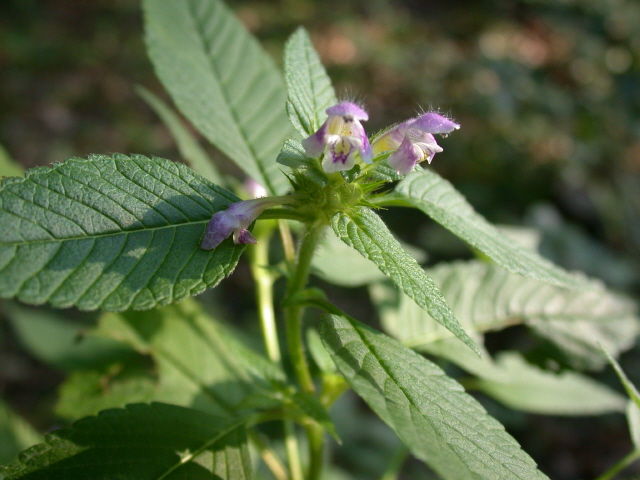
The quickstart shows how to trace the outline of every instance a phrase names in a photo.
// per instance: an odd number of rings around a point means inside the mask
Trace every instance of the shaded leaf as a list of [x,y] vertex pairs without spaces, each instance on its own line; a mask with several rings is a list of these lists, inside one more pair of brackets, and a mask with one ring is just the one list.
[[179,151],[184,161],[199,174],[210,181],[218,185],[224,185],[223,179],[211,159],[200,145],[194,135],[185,126],[179,116],[161,99],[150,91],[141,86],[137,86],[136,91],[156,113],[171,133],[177,145]]
[[244,172],[266,188],[272,194],[282,194],[288,187],[286,179],[276,164],[276,158],[283,142],[292,132],[285,110],[286,93],[281,76],[272,61],[256,41],[221,0],[145,0],[143,4],[145,17],[147,47],[158,76],[180,110],[204,136],[239,166]]
[[[540,335],[554,342],[568,357],[573,364],[581,368],[600,368],[606,360],[598,346],[598,342],[616,354],[627,349],[633,344],[640,327],[634,303],[625,298],[607,290],[598,282],[590,282],[590,288],[583,290],[569,290],[515,275],[508,272],[498,266],[477,261],[452,263],[427,270],[427,274],[435,281],[457,318],[461,320],[463,328],[471,334],[501,329],[512,325],[524,323]],[[430,343],[452,336],[449,332],[431,319],[427,313],[417,307],[408,298],[396,297],[382,285],[372,288],[373,297],[379,305],[385,330],[412,348],[428,347]]]
[[448,182],[431,170],[414,171],[396,186],[394,198],[401,204],[413,206],[421,210],[431,218],[511,272],[519,275],[560,286],[573,288],[586,287],[580,276],[568,273],[532,251],[520,246],[498,230],[477,213],[461,194]]
[[167,480],[188,479],[193,480],[222,478],[213,474],[226,471],[225,480],[250,478],[227,467],[237,462],[226,452],[244,449],[242,428],[239,434],[235,432],[245,422],[246,418],[217,417],[181,407],[157,403],[128,405],[126,409],[105,410],[95,417],[85,418],[74,423],[71,427],[47,435],[46,442],[20,454],[20,462],[6,467],[0,467],[0,478],[10,480],[24,477],[55,480],[72,478],[78,480],[102,478],[137,479],[146,478],[162,478]]
[[73,158],[49,168],[41,167],[29,170],[24,179],[6,179],[0,187],[0,297],[17,299],[30,304],[49,303],[57,307],[76,306],[84,310],[99,309],[121,311],[128,308],[145,309],[170,303],[212,287],[233,271],[243,248],[227,241],[212,252],[199,249],[200,239],[212,214],[239,200],[231,193],[210,183],[183,165],[158,158],[95,155],[85,159]]
[[536,468],[535,463],[505,431],[503,426],[487,414],[481,406],[437,366],[398,342],[352,319],[330,314],[322,324],[321,335],[338,368],[355,390],[388,425],[392,427],[412,453],[427,463],[444,479],[531,480],[548,478]]
[[475,344],[460,325],[433,281],[411,255],[407,253],[389,231],[383,221],[373,212],[369,209],[364,207],[356,207],[349,215],[340,212],[331,219],[334,232],[343,242],[357,250],[361,255],[370,260],[402,290],[422,308],[428,311],[433,318],[460,339],[471,348],[477,351]]
[[121,360],[132,359],[136,354],[130,347],[122,343],[109,339],[93,337],[85,334],[89,326],[70,321],[59,314],[41,309],[28,308],[7,302],[2,305],[2,310],[12,324],[13,329],[23,346],[32,354],[41,361],[61,370],[73,370],[94,368]]
[[16,460],[19,452],[41,441],[41,436],[23,419],[8,407],[4,402],[0,401],[0,463],[8,463]]
[[210,413],[223,414],[261,406],[272,407],[275,402],[271,393],[271,382],[284,382],[284,374],[265,358],[247,347],[238,339],[236,334],[206,313],[195,300],[188,299],[177,304],[160,309],[143,313],[107,314],[101,320],[99,333],[128,343],[142,353],[149,353],[155,360],[158,380],[153,399],[169,403],[188,406]]
[[473,385],[502,403],[514,409],[533,413],[551,415],[596,415],[613,412],[623,412],[626,404],[624,397],[602,384],[588,377],[575,372],[567,371],[556,373],[545,371],[527,363],[517,352],[503,352],[496,358],[495,365],[484,374]]
[[285,78],[288,92],[287,109],[290,119],[295,128],[305,137],[312,134],[319,128],[326,118],[325,109],[338,103],[330,80],[312,44],[308,34],[304,28],[300,27],[291,36],[286,44],[284,56]]

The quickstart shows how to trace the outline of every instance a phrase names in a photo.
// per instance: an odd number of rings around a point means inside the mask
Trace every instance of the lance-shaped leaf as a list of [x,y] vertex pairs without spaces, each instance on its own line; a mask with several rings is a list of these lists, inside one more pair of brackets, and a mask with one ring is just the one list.
[[285,71],[285,78],[288,91],[287,111],[292,123],[299,132],[305,137],[315,132],[321,125],[326,118],[325,109],[338,103],[330,80],[312,44],[307,32],[301,27],[290,37],[285,47],[284,61]]
[[513,273],[563,287],[576,288],[585,286],[581,278],[561,269],[531,250],[521,247],[507,236],[501,233],[476,212],[461,194],[448,182],[431,170],[420,170],[412,173],[397,185],[395,192],[388,203],[402,205],[413,206],[419,209],[460,238],[489,257],[495,262]]
[[370,260],[419,306],[429,312],[432,317],[471,348],[477,351],[477,347],[461,326],[433,281],[411,255],[405,251],[387,228],[379,216],[366,207],[356,207],[348,214],[341,212],[333,216],[332,221],[333,230],[340,239]]
[[321,335],[338,368],[354,389],[397,434],[414,455],[430,465],[439,475],[448,480],[468,479],[473,480],[534,480],[548,478],[536,468],[535,463],[520,447],[499,422],[489,416],[480,404],[463,390],[459,384],[447,376],[438,366],[391,338],[347,317],[327,315],[321,327]]
[[218,185],[224,185],[222,178],[212,160],[200,145],[194,135],[187,129],[182,120],[176,112],[160,98],[145,88],[137,85],[136,91],[154,111],[161,119],[170,132],[175,141],[183,160],[198,173],[210,181]]
[[[590,281],[590,288],[582,290],[569,290],[515,275],[497,266],[478,261],[472,261],[443,265],[426,271],[435,281],[457,318],[461,319],[463,328],[471,334],[501,329],[515,324],[524,324],[551,341],[564,352],[571,363],[580,368],[600,368],[607,362],[598,346],[598,342],[616,355],[632,346],[640,328],[640,323],[633,302],[604,288],[599,282]],[[381,285],[372,288],[373,298],[379,306],[385,330],[412,348],[424,349],[437,354],[448,349],[439,347],[433,343],[452,337],[450,333],[435,322],[428,313],[418,308],[406,297],[397,298],[391,290]]]
[[144,0],[144,8],[148,51],[158,76],[180,110],[200,132],[251,177],[275,194],[282,193],[289,186],[275,161],[283,141],[293,132],[285,110],[286,93],[281,76],[270,58],[221,0]]
[[49,480],[66,479],[86,480],[98,478],[187,480],[210,480],[218,478],[229,480],[245,480],[251,478],[251,470],[243,424],[247,418],[217,417],[181,407],[157,403],[128,405],[126,409],[105,410],[95,417],[85,418],[74,423],[71,427],[48,434],[45,444],[38,445],[22,453],[19,463],[0,468],[0,479],[9,480],[24,478],[45,478]]
[[214,286],[234,269],[243,248],[227,241],[212,252],[199,249],[200,239],[212,214],[239,200],[231,193],[210,183],[185,166],[162,159],[120,155],[108,156],[98,155],[83,159],[73,158],[49,168],[41,167],[28,171],[26,177],[6,179],[0,187],[0,298],[18,298],[25,303],[38,304],[49,303],[57,307],[76,306],[84,310],[100,309],[118,311],[129,308],[146,309],[176,301]]

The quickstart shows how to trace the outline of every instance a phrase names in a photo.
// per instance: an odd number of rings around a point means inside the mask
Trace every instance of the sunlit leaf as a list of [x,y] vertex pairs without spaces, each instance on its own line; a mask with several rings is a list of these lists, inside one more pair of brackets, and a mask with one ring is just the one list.
[[96,155],[85,159],[72,158],[51,168],[41,167],[28,171],[25,178],[6,179],[0,187],[0,298],[15,298],[30,304],[49,303],[57,307],[76,306],[84,310],[98,309],[120,311],[130,308],[146,309],[176,301],[214,286],[234,269],[243,248],[228,240],[213,251],[199,249],[200,239],[212,214],[226,208],[238,199],[231,193],[210,183],[185,166],[159,158]]
[[255,39],[221,0],[144,0],[144,9],[148,51],[158,76],[180,110],[204,136],[239,166],[244,172],[266,188],[271,193],[281,193],[289,187],[286,179],[275,161],[283,141],[293,132],[285,110],[286,92],[280,73]]
[[325,317],[321,332],[326,347],[333,357],[337,367],[354,389],[397,434],[414,455],[428,464],[444,479],[531,480],[548,478],[536,468],[535,463],[505,431],[503,426],[489,415],[464,389],[434,364],[397,341],[350,318],[331,315]]

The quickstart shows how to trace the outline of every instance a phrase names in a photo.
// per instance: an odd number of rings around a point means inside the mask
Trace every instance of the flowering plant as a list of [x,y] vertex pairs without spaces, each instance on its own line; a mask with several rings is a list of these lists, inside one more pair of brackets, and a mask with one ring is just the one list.
[[[624,411],[626,401],[621,395],[577,371],[607,364],[598,341],[614,356],[631,346],[639,325],[632,303],[595,282],[557,267],[487,222],[450,183],[425,166],[442,150],[434,136],[453,132],[461,126],[437,112],[426,112],[368,137],[363,124],[369,117],[363,105],[338,99],[304,29],[296,31],[285,46],[285,85],[272,62],[220,1],[144,0],[148,49],[158,74],[180,111],[263,191],[252,194],[223,177],[171,109],[149,92],[141,93],[173,130],[188,165],[141,155],[95,155],[29,171],[24,176],[5,179],[0,187],[0,296],[29,304],[102,311],[96,326],[85,335],[84,346],[109,358],[96,369],[77,370],[62,386],[58,407],[60,416],[80,420],[47,436],[43,443],[24,452],[16,463],[0,468],[0,479],[38,478],[287,479],[351,478],[330,460],[360,434],[356,417],[347,429],[334,419],[336,408],[344,408],[352,389],[393,432],[397,453],[386,457],[384,478],[398,478],[405,458],[412,454],[444,479],[547,479],[513,437],[459,383],[425,355],[454,364],[475,377],[468,384],[508,406],[528,412],[579,415]],[[399,243],[378,213],[394,207],[417,208],[482,254],[481,259],[424,269],[415,258],[422,254]],[[255,285],[256,315],[264,348],[257,348],[230,322],[223,321],[218,298],[190,299],[231,275],[245,249]],[[493,358],[483,346],[483,333],[521,323],[556,346],[576,369],[560,375],[534,367],[515,350]],[[338,286],[367,286],[384,332],[359,321],[332,302],[324,290],[308,286],[312,274]],[[24,307],[11,303],[6,312],[19,317]],[[345,440],[342,448],[328,439]],[[623,377],[635,402],[638,397]]]

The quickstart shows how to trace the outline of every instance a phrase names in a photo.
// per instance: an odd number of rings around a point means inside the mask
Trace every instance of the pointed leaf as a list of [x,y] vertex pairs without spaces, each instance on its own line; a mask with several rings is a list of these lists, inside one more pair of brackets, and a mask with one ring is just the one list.
[[364,207],[355,207],[349,215],[341,212],[335,215],[332,219],[333,230],[342,241],[373,262],[387,276],[422,308],[426,310],[442,325],[471,348],[477,351],[477,347],[460,325],[433,281],[411,255],[405,251],[387,228],[383,221],[373,212],[369,209]]
[[[598,346],[598,342],[616,354],[631,347],[640,328],[635,306],[631,301],[608,290],[598,282],[592,281],[589,288],[582,290],[569,290],[515,275],[497,266],[478,261],[471,261],[443,265],[426,271],[435,281],[457,318],[461,319],[463,328],[471,334],[501,329],[508,326],[522,323],[530,327],[538,334],[550,340],[567,355],[572,364],[580,368],[598,368],[604,365],[606,360]],[[388,298],[392,292],[385,291],[383,286],[376,286],[372,291],[374,299],[379,305],[385,330],[412,348],[426,348],[431,351],[431,343],[451,336],[451,334],[431,319],[427,313],[418,308],[407,298]]]
[[19,164],[12,159],[9,154],[4,147],[0,144],[0,179],[3,177],[18,176],[22,176],[24,173],[24,168]]
[[288,187],[285,177],[275,162],[283,140],[293,132],[285,111],[286,93],[281,76],[272,61],[256,41],[221,0],[144,0],[144,8],[148,51],[158,76],[180,110],[202,134],[240,167],[247,174],[274,194],[283,193]]
[[176,142],[179,151],[184,161],[194,170],[208,180],[218,185],[224,185],[222,178],[212,160],[200,145],[195,137],[185,126],[181,118],[164,101],[142,86],[137,86],[136,91],[154,111],[161,119],[170,132]]
[[304,138],[318,130],[327,117],[325,110],[329,107],[338,103],[330,80],[321,62],[305,29],[300,27],[291,36],[286,44],[284,57],[285,77],[288,92],[287,109],[291,122]]
[[392,427],[411,452],[429,465],[446,480],[468,479],[473,480],[524,480],[547,479],[545,475],[538,471],[534,462],[505,431],[503,426],[487,414],[480,404],[464,392],[463,388],[434,364],[396,341],[350,318],[333,315],[326,316],[322,326],[321,335],[338,368],[355,390],[388,425]]
[[30,304],[48,303],[57,307],[75,306],[84,310],[100,309],[118,311],[129,308],[146,309],[170,303],[212,287],[233,271],[243,248],[228,240],[212,252],[199,249],[200,239],[212,214],[239,200],[231,193],[210,183],[183,165],[158,158],[95,155],[85,159],[72,158],[51,168],[40,167],[28,171],[24,179],[6,179],[0,187],[0,297],[17,299]]
[[[86,480],[100,478],[139,479],[143,478],[172,480],[225,479],[245,479],[251,477],[233,472],[229,467],[238,461],[228,462],[232,457],[226,452],[245,448],[241,426],[247,418],[233,418],[217,417],[181,407],[157,403],[128,405],[126,409],[105,410],[96,417],[88,417],[74,423],[71,427],[54,432],[47,437],[46,444],[36,446],[22,453],[19,463],[0,468],[0,478],[7,480],[22,478],[27,475],[31,478]],[[219,472],[226,473],[225,477],[214,476]],[[240,427],[240,433],[235,432]]]
[[573,288],[584,287],[582,279],[561,269],[532,251],[520,246],[499,231],[478,214],[460,193],[448,182],[431,170],[420,170],[412,173],[397,185],[394,198],[401,204],[405,203],[421,210],[434,220],[505,268],[513,273],[559,286]]

